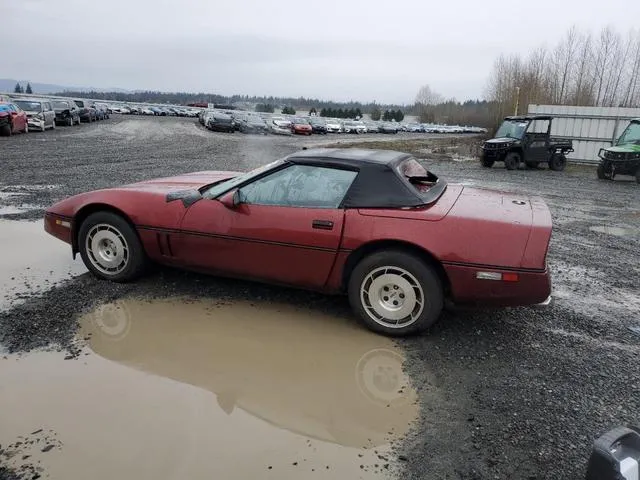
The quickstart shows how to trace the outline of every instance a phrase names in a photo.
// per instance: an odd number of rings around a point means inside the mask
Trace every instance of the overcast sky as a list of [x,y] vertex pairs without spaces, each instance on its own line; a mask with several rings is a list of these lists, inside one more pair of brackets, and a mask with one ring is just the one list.
[[210,93],[316,97],[325,99],[412,103],[419,86],[426,83],[445,96],[461,99],[481,97],[493,60],[501,53],[525,53],[541,44],[553,45],[572,26],[596,30],[610,24],[622,32],[639,25],[640,1],[636,0],[511,0],[280,0],[0,0],[2,31],[0,77],[66,85],[173,91],[205,91]]

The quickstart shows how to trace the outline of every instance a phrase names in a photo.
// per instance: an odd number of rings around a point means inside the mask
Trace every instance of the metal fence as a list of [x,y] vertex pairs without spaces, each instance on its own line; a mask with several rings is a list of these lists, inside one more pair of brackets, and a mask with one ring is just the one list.
[[528,114],[550,115],[554,117],[551,134],[555,137],[573,140],[574,152],[568,155],[569,160],[578,163],[597,163],[599,160],[597,155],[600,148],[611,146],[633,118],[640,118],[640,108],[598,107],[587,107],[556,105],[545,105],[529,104],[528,109]]

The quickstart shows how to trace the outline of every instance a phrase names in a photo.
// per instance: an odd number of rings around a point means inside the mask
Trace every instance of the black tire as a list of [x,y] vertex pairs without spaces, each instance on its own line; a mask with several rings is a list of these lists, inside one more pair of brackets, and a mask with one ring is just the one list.
[[3,136],[11,136],[12,134],[12,128],[11,124],[6,124],[8,125],[4,125],[0,131]]
[[511,152],[506,155],[506,156],[504,160],[505,168],[508,170],[514,170],[518,168],[521,162],[521,158],[519,154],[516,152]]
[[481,160],[481,165],[486,168],[490,168],[494,165],[495,161],[495,160],[488,158],[485,156],[481,156],[480,162]]
[[567,160],[565,155],[561,153],[553,153],[549,161],[549,168],[554,171],[562,171],[565,169]]
[[640,184],[640,167],[636,170],[635,175],[635,177],[638,184]]
[[602,180],[607,178],[605,170],[605,166],[603,164],[599,164],[597,167],[597,178]]
[[525,164],[528,168],[533,169],[537,169],[539,166],[539,162],[537,161],[525,161]]
[[[78,235],[78,247],[83,261],[85,265],[93,274],[99,278],[116,282],[128,282],[138,277],[144,272],[147,262],[147,258],[141,243],[136,232],[125,219],[114,213],[105,211],[101,211],[89,215],[81,224]],[[112,274],[108,273],[98,268],[90,257],[95,258],[95,252],[88,252],[87,243],[87,237],[94,227],[101,224],[109,227],[120,234],[127,249],[128,256],[125,264],[121,270]]]
[[66,120],[66,125],[69,126],[73,126],[74,122],[72,117],[68,117]]
[[[424,331],[437,321],[443,308],[443,290],[441,282],[434,269],[412,254],[399,250],[382,250],[374,253],[362,259],[356,266],[350,276],[348,284],[348,294],[350,303],[354,312],[367,328],[375,332],[391,336],[402,336],[414,334]],[[423,298],[423,306],[416,319],[404,326],[396,327],[384,321],[384,317],[374,320],[375,312],[369,313],[373,308],[364,304],[371,298],[360,293],[364,284],[370,281],[369,274],[383,267],[391,269],[398,268],[408,272],[419,285]],[[400,293],[399,301],[404,298],[404,293]]]

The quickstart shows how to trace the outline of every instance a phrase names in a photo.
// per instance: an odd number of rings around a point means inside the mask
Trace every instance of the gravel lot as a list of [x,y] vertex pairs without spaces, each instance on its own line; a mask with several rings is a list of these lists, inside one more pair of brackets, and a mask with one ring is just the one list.
[[[399,459],[396,472],[399,478],[503,479],[582,479],[592,441],[606,430],[625,423],[640,421],[640,357],[640,334],[630,330],[640,324],[640,187],[630,179],[611,182],[596,181],[594,168],[570,167],[567,171],[482,169],[477,162],[430,159],[424,155],[431,170],[451,181],[542,196],[551,208],[555,225],[549,259],[553,275],[555,303],[546,309],[516,308],[501,310],[450,309],[428,335],[398,342],[407,359],[405,367],[419,398],[420,416],[409,435],[392,445]],[[160,176],[207,169],[245,170],[317,142],[346,141],[344,136],[304,138],[218,134],[203,130],[193,119],[116,117],[108,121],[44,133],[0,138],[0,218],[24,220],[41,218],[43,208],[64,197],[84,191]],[[347,301],[303,292],[236,281],[219,280],[189,273],[161,270],[132,285],[105,284],[83,274],[42,293],[39,289],[0,313],[0,349],[23,354],[37,348],[63,348],[70,359],[78,356],[83,346],[75,337],[77,315],[99,304],[127,296],[154,297],[185,295],[229,301],[246,298],[300,305],[350,321]],[[402,134],[395,136],[358,136],[354,141],[383,140],[390,146],[402,150],[401,140],[410,139],[413,150],[423,140],[426,149],[433,140],[428,136]],[[0,445],[0,478],[11,478],[3,469]]]

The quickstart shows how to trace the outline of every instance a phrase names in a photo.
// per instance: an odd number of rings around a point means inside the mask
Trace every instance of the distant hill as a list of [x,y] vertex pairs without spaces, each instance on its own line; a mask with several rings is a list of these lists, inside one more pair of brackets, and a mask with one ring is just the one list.
[[[125,89],[109,88],[81,87],[42,83],[35,82],[31,82],[31,86],[34,93],[44,94],[48,94],[66,91],[85,91],[108,92],[114,92],[127,93],[131,91]],[[0,78],[0,92],[6,92],[10,93],[14,91],[15,85],[19,82],[24,89],[29,81],[25,80],[21,80]]]

